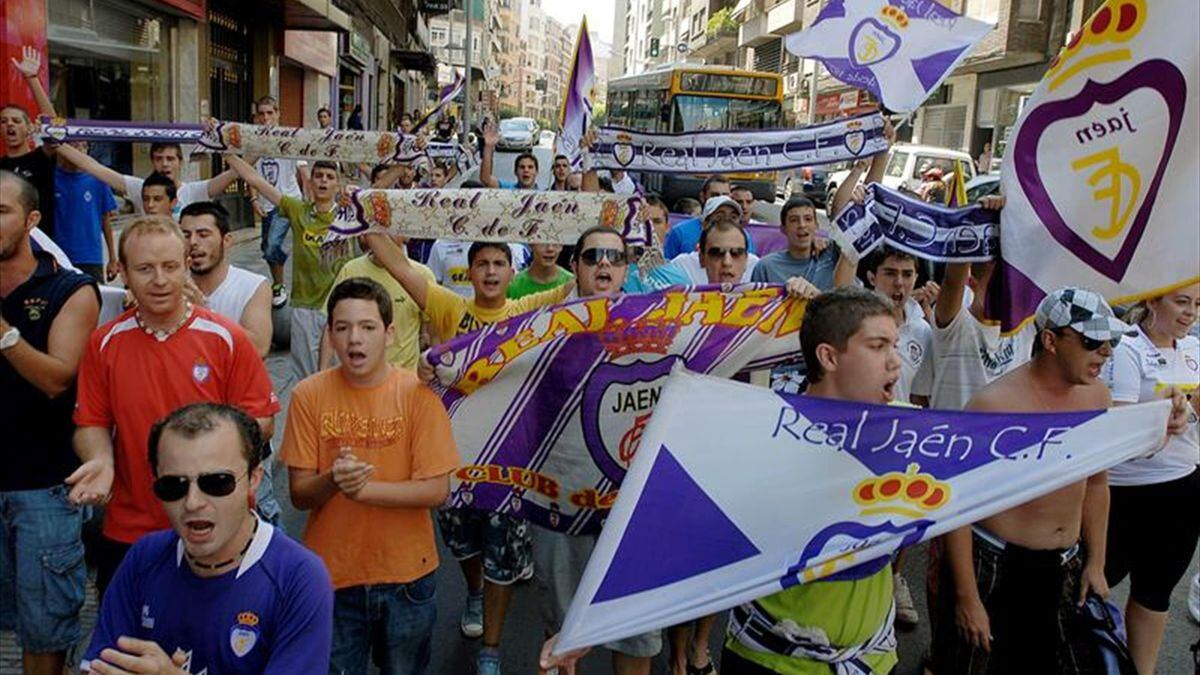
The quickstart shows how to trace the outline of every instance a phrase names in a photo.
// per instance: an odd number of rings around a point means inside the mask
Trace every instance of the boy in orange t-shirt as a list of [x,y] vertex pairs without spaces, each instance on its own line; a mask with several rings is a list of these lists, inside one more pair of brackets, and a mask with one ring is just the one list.
[[367,672],[369,655],[379,655],[384,672],[422,673],[427,669],[436,614],[434,573],[439,565],[429,508],[441,505],[449,493],[449,475],[459,464],[448,416],[438,397],[410,372],[389,365],[385,348],[394,335],[391,298],[379,283],[358,276],[339,283],[328,296],[327,313],[331,341],[341,365],[301,380],[292,393],[282,449],[282,460],[288,465],[292,501],[298,509],[312,509],[303,540],[328,566],[335,590],[331,672]]

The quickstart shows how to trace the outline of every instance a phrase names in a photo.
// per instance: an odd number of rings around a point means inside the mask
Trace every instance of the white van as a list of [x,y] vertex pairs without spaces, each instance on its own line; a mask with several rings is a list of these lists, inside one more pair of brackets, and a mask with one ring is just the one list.
[[[889,160],[882,181],[885,186],[897,189],[903,187],[914,192],[922,182],[922,175],[928,168],[937,167],[942,169],[944,181],[956,170],[956,166],[964,166],[968,181],[976,176],[975,165],[969,154],[965,152],[932,146],[897,143],[891,148]],[[841,171],[830,175],[827,184],[827,204],[832,204],[833,196],[837,188],[845,179],[850,171]]]

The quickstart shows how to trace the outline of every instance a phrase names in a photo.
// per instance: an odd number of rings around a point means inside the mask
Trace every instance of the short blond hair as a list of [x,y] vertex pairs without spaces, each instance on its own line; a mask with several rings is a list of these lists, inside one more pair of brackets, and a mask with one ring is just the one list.
[[141,215],[132,220],[121,232],[118,244],[118,258],[122,265],[126,264],[126,245],[128,240],[135,236],[158,233],[171,235],[177,238],[184,246],[185,256],[187,249],[187,241],[179,227],[174,220],[166,216],[156,215]]

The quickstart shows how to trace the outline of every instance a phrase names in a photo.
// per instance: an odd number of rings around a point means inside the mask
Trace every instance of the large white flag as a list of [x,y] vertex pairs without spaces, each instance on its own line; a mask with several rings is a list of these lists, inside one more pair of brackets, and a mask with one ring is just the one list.
[[995,313],[1007,329],[1014,329],[1031,316],[1045,293],[1067,285],[1085,286],[1102,294],[1113,304],[1122,304],[1200,281],[1200,43],[1195,36],[1200,20],[1200,2],[1147,2],[1143,0],[1109,0],[1090,17],[1053,61],[1028,102],[1005,150],[1001,185],[1008,202],[1001,213],[1001,233],[1003,305]]
[[556,152],[567,156],[576,171],[582,168],[581,150],[579,144],[591,123],[593,110],[592,98],[595,79],[595,70],[593,52],[587,27],[586,15],[584,16],[579,29],[572,61],[572,65],[562,106],[560,111],[559,132],[556,141]]
[[934,0],[830,0],[811,27],[786,37],[786,48],[796,56],[819,59],[833,76],[844,83],[870,91],[891,111],[912,112],[938,87],[978,41],[994,27],[990,24],[961,16]]
[[676,371],[668,378],[571,605],[558,642],[560,652],[607,642],[717,612],[797,584],[837,575],[859,577],[879,568],[894,551],[1029,501],[1158,447],[1171,405],[1166,401],[1095,411],[1031,414],[952,412],[869,405],[779,393],[718,378]]

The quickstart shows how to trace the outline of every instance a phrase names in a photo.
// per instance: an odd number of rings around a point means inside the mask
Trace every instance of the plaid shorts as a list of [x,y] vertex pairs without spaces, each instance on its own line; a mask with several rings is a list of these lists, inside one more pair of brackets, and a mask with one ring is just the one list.
[[532,535],[526,521],[498,513],[488,513],[468,508],[444,508],[437,510],[437,521],[444,541],[456,560],[463,561],[479,555],[483,555],[483,574],[486,580],[499,585],[509,585],[515,582],[529,579],[533,576]]
[[990,653],[973,647],[959,634],[956,618],[956,597],[951,571],[944,567],[941,571],[932,649],[934,672],[961,675],[981,675],[1029,672],[1080,675],[1104,672],[1100,663],[1098,645],[1078,616],[1077,603],[1086,556],[1081,545],[1065,550],[1031,550],[985,536],[976,531],[973,536],[973,564],[980,597],[988,614],[993,639]]

